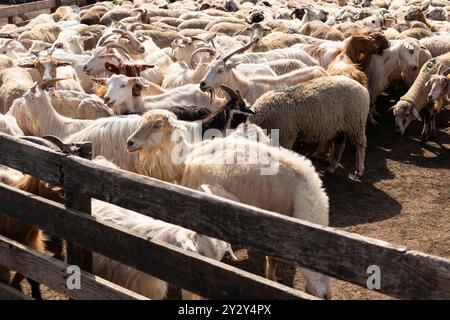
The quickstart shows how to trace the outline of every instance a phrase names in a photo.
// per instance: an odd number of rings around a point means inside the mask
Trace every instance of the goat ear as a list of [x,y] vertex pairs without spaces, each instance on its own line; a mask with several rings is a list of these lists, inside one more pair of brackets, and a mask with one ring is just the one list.
[[72,65],[72,64],[71,62],[63,61],[58,61],[57,63],[57,67],[66,66]]
[[106,70],[115,74],[120,74],[120,71],[118,67],[113,64],[109,62],[105,62],[104,65],[104,66]]
[[226,64],[226,67],[232,69],[236,67],[243,62],[241,61],[237,61],[235,62],[231,62]]
[[32,63],[28,62],[30,63],[24,63],[18,64],[19,67],[26,68],[35,68],[35,66],[34,62]]
[[419,121],[422,121],[422,119],[417,110],[415,107],[412,107],[410,111],[411,111],[411,115],[416,119]]
[[154,68],[155,65],[147,64],[139,64],[141,65],[136,65],[136,67],[139,71],[140,72],[141,72],[147,69]]

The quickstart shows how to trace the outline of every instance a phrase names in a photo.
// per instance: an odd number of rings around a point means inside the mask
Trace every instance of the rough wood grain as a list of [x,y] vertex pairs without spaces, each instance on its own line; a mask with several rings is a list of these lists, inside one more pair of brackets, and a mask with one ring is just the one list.
[[67,279],[72,273],[67,272],[68,265],[51,257],[31,249],[17,242],[0,235],[0,264],[9,268],[17,271],[26,276],[46,285],[52,289],[62,293],[74,299],[82,299],[97,300],[102,299],[125,300],[136,299],[141,300],[146,298],[103,279],[82,271],[80,274],[80,289],[68,289],[67,284]]
[[1,282],[0,283],[0,301],[3,300],[33,300],[31,297],[26,295],[19,291]]
[[43,1],[39,1],[28,3],[23,4],[13,5],[3,8],[0,12],[0,18],[3,18],[11,16],[15,16],[21,14],[48,9],[55,7],[56,0],[45,0]]
[[[67,251],[68,263],[72,265],[77,265],[83,270],[92,273],[93,263],[92,252],[69,242],[67,245]],[[91,197],[81,193],[68,190],[65,193],[65,204],[66,208],[74,209],[82,212],[88,215],[91,215]],[[90,160],[92,155],[92,144],[88,143],[90,144],[84,146],[84,148],[80,150],[79,155],[81,157]]]
[[407,250],[403,247],[390,244],[386,242],[302,221],[224,199],[124,171],[107,168],[82,159],[72,158],[63,169],[66,176],[63,187],[88,193],[93,197],[175,224],[236,244],[250,247],[262,253],[293,262],[343,280],[366,287],[368,277],[367,268],[374,264],[381,268],[381,291],[399,298],[450,299],[450,260]]
[[[0,211],[10,216],[43,229],[54,235],[59,236],[95,252],[102,254],[139,270],[153,275],[178,287],[184,288],[207,298],[220,299],[314,299],[314,297],[302,292],[265,279],[239,269],[196,254],[191,253],[162,242],[151,241],[128,230],[108,223],[97,221],[93,218],[75,210],[67,209],[59,204],[10,187],[4,184],[0,184]],[[34,212],[30,216],[27,212]]]
[[[146,215],[185,227],[207,235],[252,248],[264,254],[274,256],[281,259],[298,263],[303,266],[364,287],[368,279],[367,268],[373,264],[381,268],[381,292],[401,298],[414,299],[450,299],[450,260],[413,251],[378,240],[301,221],[184,188],[121,170],[110,169],[76,157],[65,157],[63,166],[60,153],[51,154],[43,148],[37,150],[24,142],[16,142],[17,139],[0,134],[0,162],[41,177],[58,180],[60,175],[64,175],[63,187],[67,190],[74,190]],[[27,163],[24,159],[32,159],[36,153],[42,156],[42,160]],[[47,164],[53,168],[60,166],[60,172],[55,173],[45,168]],[[11,154],[3,154],[11,148],[18,148]],[[2,146],[6,141],[7,147]]]
[[64,154],[55,152],[43,146],[6,135],[7,134],[0,133],[0,154],[1,164],[2,164],[52,183],[59,185],[60,183],[61,170],[60,172],[62,162],[65,156]]

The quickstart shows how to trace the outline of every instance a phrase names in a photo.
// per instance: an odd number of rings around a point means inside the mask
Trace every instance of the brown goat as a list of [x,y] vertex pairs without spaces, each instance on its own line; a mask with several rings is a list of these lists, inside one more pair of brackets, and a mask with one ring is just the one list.
[[[24,223],[15,219],[9,217],[0,213],[0,234],[19,242],[39,252],[44,252],[46,238],[42,230]],[[6,167],[0,166],[0,182],[27,192],[55,201],[62,202],[62,199],[57,191],[56,192],[49,188],[42,182],[38,179]],[[28,280],[31,286],[32,294],[33,298],[37,299],[41,299],[39,284],[29,278]],[[0,266],[0,281],[9,284],[11,282],[9,270],[4,267]],[[19,276],[20,281],[24,276]]]
[[[114,63],[105,62],[105,69],[115,74],[122,74],[128,77],[139,77],[142,71],[154,67],[154,65],[146,64],[142,64],[130,62],[121,63],[118,65],[112,64]],[[137,96],[141,95],[142,86],[136,83],[132,89],[133,96]],[[96,95],[103,98],[107,91],[107,87],[103,85],[96,90]]]
[[371,34],[356,34],[346,39],[344,48],[336,57],[330,65],[328,66],[327,71],[330,75],[343,75],[348,77],[357,81],[367,88],[368,88],[368,79],[366,75],[363,71],[369,64],[373,54],[376,54],[388,47],[389,43],[388,42],[381,33],[376,32]]

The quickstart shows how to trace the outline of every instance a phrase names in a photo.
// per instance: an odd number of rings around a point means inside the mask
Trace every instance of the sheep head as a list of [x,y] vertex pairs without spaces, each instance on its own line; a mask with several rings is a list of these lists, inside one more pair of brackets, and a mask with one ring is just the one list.
[[240,62],[236,62],[226,63],[232,56],[236,54],[241,53],[249,49],[256,42],[251,41],[242,47],[235,50],[228,54],[223,57],[221,54],[218,56],[209,64],[208,69],[204,77],[200,83],[200,89],[203,91],[207,91],[219,86],[223,84],[227,84],[230,76],[231,69],[235,68]]
[[395,106],[391,107],[393,111],[395,118],[395,130],[397,134],[403,135],[406,129],[413,120],[423,121],[417,110],[412,102],[407,101],[403,100],[399,100]]
[[163,148],[172,142],[172,134],[177,130],[181,130],[186,131],[186,128],[180,123],[172,112],[165,110],[149,110],[143,116],[140,125],[131,135],[127,140],[127,150],[131,153],[139,151],[144,151],[151,152],[157,149]]

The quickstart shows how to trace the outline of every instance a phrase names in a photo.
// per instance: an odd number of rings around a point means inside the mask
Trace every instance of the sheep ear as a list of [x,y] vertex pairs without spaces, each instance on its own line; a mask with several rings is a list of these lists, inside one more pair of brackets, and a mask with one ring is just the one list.
[[411,113],[414,117],[415,118],[419,121],[422,121],[422,119],[417,110],[415,107],[412,107],[411,109]]

